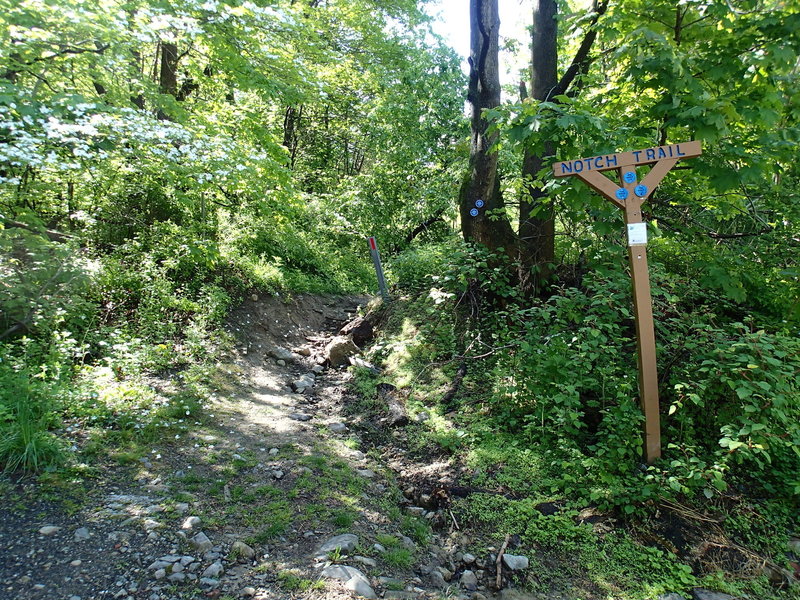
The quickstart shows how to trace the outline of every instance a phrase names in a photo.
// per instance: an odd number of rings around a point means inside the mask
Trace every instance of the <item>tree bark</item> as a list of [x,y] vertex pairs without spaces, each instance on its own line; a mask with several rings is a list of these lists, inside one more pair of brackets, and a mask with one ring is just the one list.
[[[162,94],[167,94],[177,99],[178,90],[177,81],[178,51],[176,43],[160,43],[161,54],[160,57],[159,80],[159,87]],[[160,120],[168,120],[169,116],[161,108],[157,112],[157,118]]]
[[[552,264],[555,258],[554,242],[555,238],[554,209],[552,200],[546,200],[547,195],[534,181],[538,173],[543,167],[545,160],[554,153],[553,143],[545,142],[544,153],[539,154],[526,147],[524,153],[522,170],[523,182],[522,196],[519,206],[520,281],[523,293],[531,295],[536,293],[552,274]],[[555,0],[534,0],[533,11],[531,74],[531,92],[534,100],[545,101],[550,99],[558,83],[557,72],[557,5]]]
[[[488,123],[483,115],[483,110],[497,107],[500,103],[500,92],[498,54],[498,39],[499,21],[497,0],[470,0],[471,34],[471,48],[468,99],[471,106],[471,139],[469,167],[461,188],[459,199],[462,232],[465,240],[477,242],[492,251],[503,248],[504,253],[512,258],[516,258],[516,238],[506,215],[497,168],[497,154],[490,150],[497,138],[497,133],[488,133]],[[471,216],[470,211],[474,208],[478,209],[478,216]],[[478,200],[483,200],[483,207],[475,207]]]

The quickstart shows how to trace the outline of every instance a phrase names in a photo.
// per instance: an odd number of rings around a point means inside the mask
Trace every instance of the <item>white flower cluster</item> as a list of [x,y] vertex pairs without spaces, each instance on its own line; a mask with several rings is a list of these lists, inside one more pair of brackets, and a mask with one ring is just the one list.
[[135,109],[110,109],[87,102],[63,105],[41,106],[35,110],[29,104],[24,114],[13,104],[0,106],[0,137],[7,142],[0,146],[0,164],[6,167],[7,175],[0,178],[0,185],[19,185],[19,172],[26,168],[59,172],[102,168],[104,162],[117,157],[126,157],[135,160],[124,161],[123,171],[135,172],[149,164],[164,170],[173,170],[184,176],[190,176],[200,184],[232,178],[238,180],[247,175],[262,176],[265,168],[274,171],[282,167],[263,149],[247,145],[221,132],[208,133],[203,126],[188,127],[178,123],[162,121]]

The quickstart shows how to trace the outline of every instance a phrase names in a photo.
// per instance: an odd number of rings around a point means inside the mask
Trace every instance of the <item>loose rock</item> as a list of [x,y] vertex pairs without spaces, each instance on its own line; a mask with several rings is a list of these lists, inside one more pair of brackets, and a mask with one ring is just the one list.
[[202,576],[203,579],[209,578],[218,578],[222,574],[224,570],[223,566],[221,562],[218,561],[213,563],[203,571]]
[[503,554],[503,561],[507,568],[511,570],[520,570],[527,569],[529,565],[529,560],[526,556],[507,554]]
[[255,557],[255,550],[251,547],[243,542],[239,541],[235,541],[231,547],[231,553],[237,557],[249,560]]
[[288,362],[293,361],[293,353],[287,349],[276,346],[268,350],[268,355],[278,360],[282,360]]
[[702,588],[694,588],[692,591],[692,596],[693,600],[736,600],[733,596],[727,594],[716,592]]
[[181,529],[186,530],[191,530],[197,528],[201,523],[201,519],[196,516],[188,516],[182,524]]
[[460,579],[460,583],[463,588],[469,591],[475,591],[477,588],[478,581],[477,577],[473,571],[469,570],[465,570],[462,575]]
[[39,534],[48,536],[56,533],[60,531],[61,527],[52,525],[47,525],[39,528]]
[[332,367],[337,368],[349,365],[349,358],[357,353],[359,349],[351,339],[341,336],[337,336],[325,347],[325,359]]
[[337,549],[344,554],[348,554],[354,550],[358,544],[358,537],[353,534],[341,534],[330,539],[323,544],[315,551],[314,556],[326,556]]
[[312,415],[311,415],[304,413],[293,413],[289,415],[290,419],[303,422],[308,421],[312,419]]
[[191,538],[190,542],[194,548],[198,549],[198,552],[203,553],[209,551],[213,547],[212,543],[205,533],[201,532]]

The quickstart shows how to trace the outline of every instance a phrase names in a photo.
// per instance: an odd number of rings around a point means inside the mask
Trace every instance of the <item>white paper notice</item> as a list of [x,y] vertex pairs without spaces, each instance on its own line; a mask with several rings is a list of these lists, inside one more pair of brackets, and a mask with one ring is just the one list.
[[646,223],[627,224],[628,238],[628,245],[630,246],[647,244],[647,228]]

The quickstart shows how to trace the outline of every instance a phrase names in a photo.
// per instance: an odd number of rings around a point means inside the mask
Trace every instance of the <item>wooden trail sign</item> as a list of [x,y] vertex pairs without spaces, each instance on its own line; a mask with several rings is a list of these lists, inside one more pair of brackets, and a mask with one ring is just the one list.
[[[646,224],[642,221],[641,206],[652,194],[660,182],[679,160],[696,157],[702,154],[701,144],[698,140],[682,143],[559,162],[553,165],[554,177],[576,176],[607,199],[623,210],[628,232],[628,251],[631,269],[637,341],[640,401],[645,418],[644,433],[644,454],[647,463],[651,463],[661,456],[660,424],[654,326],[646,249],[647,237]],[[637,165],[653,165],[639,183],[636,170]],[[619,184],[607,177],[603,171],[617,170],[619,177]]]

